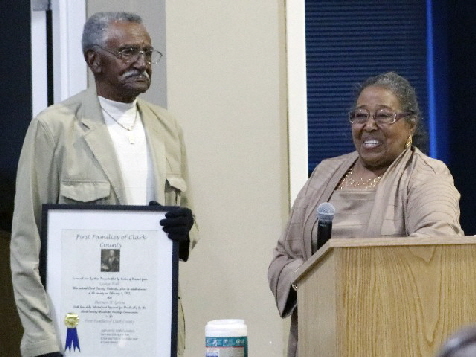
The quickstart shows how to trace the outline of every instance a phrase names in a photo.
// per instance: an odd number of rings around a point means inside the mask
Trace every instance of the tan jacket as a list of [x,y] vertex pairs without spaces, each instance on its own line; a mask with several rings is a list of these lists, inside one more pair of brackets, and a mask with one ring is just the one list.
[[[26,135],[18,166],[14,215],[12,224],[11,261],[12,276],[16,302],[24,330],[21,347],[22,355],[28,357],[61,350],[60,343],[51,319],[51,309],[44,289],[41,283],[38,269],[40,248],[40,228],[42,203],[66,203],[125,204],[124,185],[112,141],[102,115],[95,89],[88,89],[58,104],[51,106],[41,113],[31,122]],[[138,103],[154,165],[155,183],[157,201],[164,205],[178,205],[190,207],[186,155],[181,129],[176,120],[161,108],[138,98]],[[179,302],[179,354],[184,350],[184,324],[181,306]],[[191,247],[196,243],[197,236],[195,226],[191,233]]]
[[[408,236],[449,236],[464,235],[459,223],[459,201],[460,195],[454,185],[452,176],[444,163],[427,156],[415,148],[403,152],[387,170],[378,186],[368,225],[363,237]],[[294,204],[288,224],[274,251],[274,255],[268,270],[269,286],[276,300],[280,316],[285,317],[292,314],[291,329],[288,352],[289,357],[297,357],[297,308],[294,293],[290,295],[291,285],[295,278],[295,272],[311,255],[311,234],[316,231],[316,209],[319,204],[328,201],[334,189],[342,178],[359,156],[354,152],[349,154],[326,160],[319,164],[299,194]]]

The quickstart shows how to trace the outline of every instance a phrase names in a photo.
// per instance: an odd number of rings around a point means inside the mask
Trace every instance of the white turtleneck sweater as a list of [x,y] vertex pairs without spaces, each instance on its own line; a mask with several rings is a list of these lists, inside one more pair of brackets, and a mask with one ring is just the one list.
[[131,103],[116,102],[99,96],[99,100],[102,110],[104,119],[113,142],[121,171],[124,184],[127,204],[132,205],[146,205],[152,200],[156,199],[154,194],[155,190],[153,169],[149,147],[140,114],[137,107],[137,100]]

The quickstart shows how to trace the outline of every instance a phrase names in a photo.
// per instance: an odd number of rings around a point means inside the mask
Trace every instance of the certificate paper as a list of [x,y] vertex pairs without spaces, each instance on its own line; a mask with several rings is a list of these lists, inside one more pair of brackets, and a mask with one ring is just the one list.
[[83,207],[60,205],[44,205],[44,247],[46,251],[46,287],[53,306],[55,324],[59,333],[65,356],[104,357],[109,356],[120,357],[139,356],[143,357],[176,356],[177,279],[178,259],[175,245],[162,230],[159,222],[165,215],[165,211],[159,211],[148,206],[92,206]]

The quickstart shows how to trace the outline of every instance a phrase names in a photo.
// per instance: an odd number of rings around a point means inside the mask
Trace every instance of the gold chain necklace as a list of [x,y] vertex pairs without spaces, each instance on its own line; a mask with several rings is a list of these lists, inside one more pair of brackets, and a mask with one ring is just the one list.
[[127,127],[121,123],[108,112],[105,108],[101,106],[102,110],[115,122],[121,127],[126,130],[127,130],[128,134],[127,132],[128,139],[130,144],[134,144],[135,142],[135,138],[132,132],[133,129],[137,121],[138,113],[137,107],[136,110],[135,117],[133,122],[131,126],[129,127]]
[[344,187],[348,187],[366,189],[370,189],[376,187],[377,185],[380,181],[383,175],[383,174],[380,175],[374,178],[366,179],[361,178],[357,179],[355,179],[351,177],[353,173],[353,165],[347,172],[343,178],[342,179],[338,186],[339,189],[343,189]]

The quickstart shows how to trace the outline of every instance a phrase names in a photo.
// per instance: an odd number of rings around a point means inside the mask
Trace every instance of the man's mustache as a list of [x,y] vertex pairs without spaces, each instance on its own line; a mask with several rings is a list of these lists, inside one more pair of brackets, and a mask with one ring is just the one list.
[[150,79],[150,76],[147,71],[144,71],[130,70],[126,72],[123,75],[124,78],[127,78],[135,76],[144,76],[148,79]]

